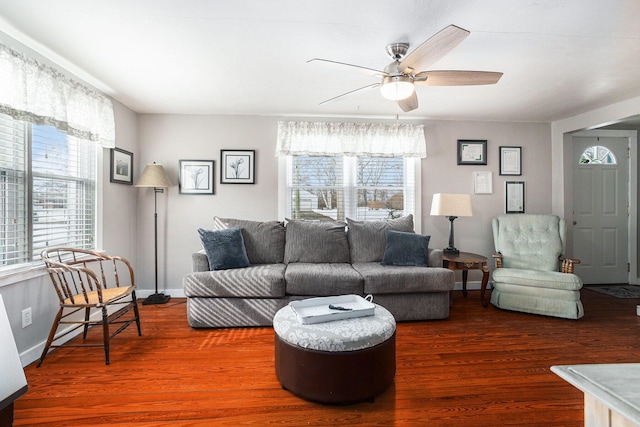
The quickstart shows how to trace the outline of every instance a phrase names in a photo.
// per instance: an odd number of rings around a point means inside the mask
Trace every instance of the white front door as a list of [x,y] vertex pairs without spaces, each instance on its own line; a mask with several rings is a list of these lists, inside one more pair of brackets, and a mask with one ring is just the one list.
[[[629,283],[628,266],[629,259],[628,238],[628,184],[629,180],[628,139],[616,137],[579,137],[573,136],[573,179],[574,184],[573,217],[574,222],[573,237],[573,256],[581,260],[581,264],[576,265],[575,271],[585,284]],[[598,146],[607,149],[614,155],[609,157],[612,161],[580,163],[581,156],[588,148]]]

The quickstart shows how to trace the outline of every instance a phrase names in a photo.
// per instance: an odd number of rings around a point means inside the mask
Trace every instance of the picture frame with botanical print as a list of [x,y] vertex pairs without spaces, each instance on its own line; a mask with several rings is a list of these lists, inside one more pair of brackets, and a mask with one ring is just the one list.
[[110,182],[131,185],[133,184],[133,153],[119,148],[112,148],[110,151]]
[[458,142],[457,153],[457,165],[487,165],[487,140],[461,140],[456,141]]
[[226,150],[221,150],[221,155],[220,182],[223,184],[255,184],[255,150]]
[[211,195],[215,194],[214,181],[214,174],[215,160],[179,160],[179,194]]

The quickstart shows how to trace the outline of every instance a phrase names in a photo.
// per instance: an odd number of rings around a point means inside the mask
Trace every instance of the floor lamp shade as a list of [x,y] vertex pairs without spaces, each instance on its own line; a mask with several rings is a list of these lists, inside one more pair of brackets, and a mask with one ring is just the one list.
[[162,165],[154,163],[146,166],[142,174],[134,186],[139,187],[167,188],[173,185],[170,179],[167,175]]
[[459,254],[459,250],[454,247],[454,230],[453,221],[460,216],[472,216],[472,211],[470,195],[468,194],[450,194],[438,193],[433,195],[431,210],[430,215],[447,216],[450,222],[449,245],[448,247],[444,249],[444,252],[450,254]]
[[170,296],[158,292],[158,236],[157,213],[157,194],[162,193],[164,188],[170,187],[173,185],[170,179],[167,175],[162,165],[154,163],[146,166],[142,174],[134,186],[139,187],[150,187],[154,188],[154,236],[155,258],[155,293],[149,296],[143,301],[143,305],[159,304],[163,304],[169,301]]

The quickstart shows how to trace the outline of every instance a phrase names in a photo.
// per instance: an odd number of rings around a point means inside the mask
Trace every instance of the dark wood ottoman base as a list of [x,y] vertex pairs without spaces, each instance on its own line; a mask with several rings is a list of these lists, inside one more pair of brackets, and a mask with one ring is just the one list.
[[380,394],[392,385],[396,371],[395,348],[395,332],[389,339],[373,347],[355,351],[333,352],[308,349],[286,343],[275,333],[275,359],[276,375],[283,388],[304,399],[327,404],[347,404],[367,400],[373,401],[374,397]]

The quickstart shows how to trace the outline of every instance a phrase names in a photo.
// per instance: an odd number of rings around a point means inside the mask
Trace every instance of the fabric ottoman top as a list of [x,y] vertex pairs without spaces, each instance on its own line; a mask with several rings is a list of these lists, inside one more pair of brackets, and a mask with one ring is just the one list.
[[392,314],[383,307],[375,304],[374,315],[313,324],[301,324],[290,306],[285,306],[276,313],[273,320],[273,326],[276,334],[285,342],[307,349],[330,352],[340,352],[360,350],[372,347],[384,342],[394,335],[396,327],[396,323]]

